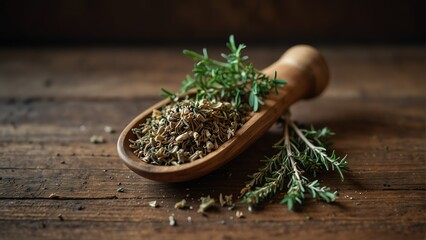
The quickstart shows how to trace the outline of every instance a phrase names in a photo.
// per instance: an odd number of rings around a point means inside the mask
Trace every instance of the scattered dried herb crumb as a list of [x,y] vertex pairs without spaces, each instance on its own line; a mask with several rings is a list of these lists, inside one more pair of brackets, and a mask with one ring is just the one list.
[[224,201],[222,193],[220,193],[219,198],[219,202],[222,208],[223,207],[225,206],[225,201]]
[[116,191],[119,192],[124,192],[125,191],[124,187],[119,187],[119,189],[118,187]]
[[197,212],[200,213],[205,213],[206,210],[215,205],[215,199],[211,198],[210,195],[206,197],[201,197],[201,199],[200,197],[201,203]]
[[231,206],[233,205],[233,201],[232,200],[233,196],[232,194],[230,195],[225,195],[223,199],[223,197],[222,193],[220,193],[219,198],[220,205],[223,207],[226,206]]
[[236,211],[236,217],[239,218],[244,218],[244,215],[242,211]]
[[90,142],[96,144],[104,143],[105,141],[103,137],[98,135],[94,135],[90,138]]
[[156,200],[152,201],[151,201],[148,203],[150,207],[155,208],[157,208],[158,207],[157,202]]
[[64,219],[62,214],[58,214],[58,217],[60,221],[63,221]]
[[182,201],[177,202],[174,206],[174,208],[179,209],[183,209],[187,208],[186,204],[186,200],[184,199],[180,200]]
[[248,206],[248,211],[251,212],[255,211],[254,210],[254,207],[251,205]]
[[55,194],[57,193],[53,193],[49,195],[50,200],[51,199],[55,199],[59,198],[59,195]]
[[174,215],[170,215],[169,218],[169,225],[172,226],[176,226],[177,224],[176,219],[175,221]]
[[115,130],[110,126],[105,126],[104,129],[105,132],[111,134],[115,132]]

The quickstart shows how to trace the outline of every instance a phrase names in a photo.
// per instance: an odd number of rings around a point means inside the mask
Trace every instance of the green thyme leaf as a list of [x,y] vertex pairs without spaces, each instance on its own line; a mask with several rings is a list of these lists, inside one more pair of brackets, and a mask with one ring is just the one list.
[[268,198],[273,196],[278,190],[282,191],[287,187],[287,191],[282,200],[281,204],[287,205],[288,209],[292,210],[296,204],[302,204],[307,192],[312,198],[321,199],[328,203],[334,202],[338,193],[331,191],[329,187],[321,186],[318,180],[311,181],[303,175],[311,173],[315,176],[316,172],[321,171],[337,170],[342,180],[344,179],[342,170],[348,170],[348,163],[345,157],[338,157],[333,150],[331,154],[327,154],[324,141],[326,137],[332,135],[332,132],[327,128],[316,130],[313,126],[308,130],[299,128],[290,118],[290,114],[288,112],[284,117],[283,121],[284,129],[284,137],[273,147],[279,151],[271,157],[267,157],[262,161],[266,164],[252,175],[251,179],[241,191],[243,198],[242,202],[252,205],[256,205]]
[[[210,57],[206,49],[202,49],[202,54],[189,50],[184,50],[183,54],[195,61],[194,67],[192,71],[193,75],[186,77],[180,90],[181,93],[186,93],[194,88],[196,92],[195,100],[198,101],[202,99],[231,102],[237,110],[247,104],[249,104],[253,111],[257,112],[264,103],[264,98],[272,91],[278,94],[278,88],[286,84],[286,81],[276,79],[276,76],[272,79],[254,68],[252,64],[247,62],[248,57],[241,54],[246,47],[244,44],[236,44],[233,35],[230,35],[229,41],[226,45],[231,52],[227,54],[221,53],[223,60],[216,60]],[[167,97],[175,97],[166,91],[163,91]]]

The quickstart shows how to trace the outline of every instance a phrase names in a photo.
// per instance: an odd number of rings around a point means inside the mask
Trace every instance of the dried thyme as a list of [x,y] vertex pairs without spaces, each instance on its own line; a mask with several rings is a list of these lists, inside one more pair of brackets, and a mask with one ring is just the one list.
[[[247,120],[252,112],[258,111],[263,104],[265,99],[270,92],[278,93],[277,88],[284,85],[285,81],[276,79],[276,75],[271,79],[254,68],[252,64],[247,62],[249,57],[242,55],[242,51],[246,46],[242,44],[236,45],[232,34],[227,45],[231,53],[221,55],[225,61],[219,61],[209,57],[206,49],[200,54],[184,49],[184,54],[196,61],[193,71],[193,75],[186,78],[181,89],[181,93],[195,92],[194,97],[181,100],[174,94],[163,89],[163,94],[171,99],[171,103],[160,110],[154,110],[151,117],[138,127],[132,130],[137,139],[130,140],[130,146],[141,160],[151,164],[160,165],[177,165],[194,161],[206,155],[231,138],[235,133]],[[338,194],[325,186],[321,186],[318,180],[309,180],[305,174],[312,174],[314,178],[318,172],[333,170],[337,170],[343,180],[342,170],[347,169],[348,162],[343,158],[336,156],[334,152],[327,151],[326,137],[332,134],[327,128],[318,130],[313,128],[305,129],[298,126],[286,115],[284,121],[284,138],[274,146],[279,151],[274,155],[264,160],[265,166],[251,176],[251,180],[242,190],[243,202],[249,203],[249,212],[256,205],[280,191],[287,191],[281,203],[286,205],[290,211],[296,203],[301,204],[306,194],[310,194],[313,198],[323,199],[327,202],[333,202]],[[203,213],[205,209],[215,204],[215,200],[208,197],[202,199],[199,212]],[[219,201],[222,206],[227,205],[228,200],[220,196]],[[236,218],[243,217],[243,212],[237,211]],[[231,204],[231,210],[236,205]]]
[[182,201],[177,202],[174,206],[174,208],[179,209],[183,209],[187,208],[186,201],[185,199],[180,200]]
[[154,110],[151,117],[137,128],[133,128],[132,131],[136,136],[137,140],[129,140],[131,143],[130,147],[134,149],[134,153],[144,162],[157,165],[177,165],[193,161],[202,157],[215,150],[226,141],[233,137],[235,133],[242,125],[246,120],[246,114],[241,110],[236,110],[231,103],[203,99],[199,101],[195,101],[192,99],[185,99],[165,106],[161,110]]
[[205,197],[201,197],[200,199],[201,203],[197,212],[203,214],[204,214],[206,210],[214,206],[215,204],[215,199],[214,199],[209,196]]
[[147,204],[152,208],[157,208],[158,206],[157,202],[155,199],[154,201],[151,201]]
[[285,80],[272,79],[254,68],[252,64],[247,62],[249,57],[242,55],[242,51],[246,46],[242,44],[236,45],[232,34],[227,45],[231,53],[222,55],[225,61],[210,59],[205,48],[202,55],[192,51],[184,50],[184,54],[196,61],[193,71],[193,76],[187,76],[183,83],[180,93],[186,93],[191,90],[195,90],[195,97],[181,100],[174,94],[166,90],[162,89],[164,95],[173,101],[159,110],[154,110],[151,117],[137,127],[132,130],[137,139],[130,139],[130,148],[134,149],[134,153],[144,162],[156,165],[177,165],[193,161],[203,157],[216,149],[225,142],[234,136],[235,132],[246,122],[252,111],[256,112],[264,102],[264,98],[272,91],[278,93],[277,88],[285,84]]
[[244,215],[242,211],[236,211],[236,217],[239,218],[244,218]]
[[105,141],[103,137],[98,135],[94,135],[90,137],[90,142],[96,144],[105,143]]
[[115,133],[115,130],[110,126],[105,126],[104,129],[105,132],[110,134]]
[[233,195],[231,194],[232,195],[227,195],[223,196],[222,193],[220,193],[219,198],[219,202],[221,206],[221,207],[228,206],[230,207],[233,206]]
[[177,225],[176,221],[174,217],[174,215],[170,215],[169,218],[169,225],[172,226],[176,226]]

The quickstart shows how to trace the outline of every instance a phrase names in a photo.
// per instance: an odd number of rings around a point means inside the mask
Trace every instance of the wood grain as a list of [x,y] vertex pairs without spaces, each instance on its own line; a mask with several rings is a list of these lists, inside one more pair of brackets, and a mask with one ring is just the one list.
[[[260,166],[259,159],[271,153],[271,145],[280,138],[281,128],[275,125],[251,147],[225,166],[200,179],[178,184],[162,184],[142,178],[128,169],[118,158],[115,148],[118,133],[108,134],[103,131],[103,126],[108,125],[119,131],[136,115],[160,99],[157,95],[159,86],[177,89],[181,79],[192,65],[180,56],[180,48],[156,49],[133,48],[109,49],[12,49],[0,51],[0,239],[58,239],[129,238],[168,239],[177,237],[191,239],[281,239],[285,237],[307,239],[367,239],[424,239],[426,232],[426,195],[425,158],[426,128],[424,52],[421,47],[326,47],[320,48],[331,66],[332,83],[324,95],[318,99],[298,103],[292,108],[293,117],[300,122],[329,127],[338,134],[331,139],[338,154],[347,154],[352,172],[348,173],[344,182],[340,182],[337,173],[326,173],[321,178],[323,182],[339,190],[340,195],[336,203],[331,205],[310,200],[299,211],[289,212],[279,202],[281,194],[252,213],[248,212],[245,205],[237,202],[237,210],[242,210],[247,218],[235,219],[235,211],[218,207],[204,216],[196,213],[199,197],[209,195],[218,199],[219,193],[237,195],[250,174]],[[283,49],[260,47],[251,49],[250,57],[260,67],[264,67],[279,56]],[[194,210],[176,210],[173,205],[185,197]],[[105,144],[91,144],[88,139],[95,134],[103,135],[107,140]],[[173,227],[168,226],[168,217],[174,213],[179,226]],[[148,207],[148,201],[157,200],[161,206],[155,209]],[[48,198],[54,192],[59,198]],[[118,187],[123,187],[125,192],[117,192]],[[188,215],[192,218],[192,224],[187,221]]]

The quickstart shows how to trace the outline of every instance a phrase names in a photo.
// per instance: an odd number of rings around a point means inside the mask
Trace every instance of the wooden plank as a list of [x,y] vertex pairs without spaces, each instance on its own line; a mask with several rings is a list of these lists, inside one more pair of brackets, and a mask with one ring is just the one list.
[[[235,224],[227,222],[224,226],[218,221],[202,225],[200,224],[194,224],[188,227],[181,226],[172,228],[165,223],[149,222],[86,222],[83,224],[73,221],[4,221],[0,222],[4,228],[0,233],[4,236],[10,236],[15,239],[23,239],[27,238],[36,239],[68,239],[72,238],[87,239],[99,238],[104,239],[138,239],[142,238],[147,239],[170,239],[170,236],[177,236],[184,239],[216,239],[282,239],[284,235],[286,238],[309,239],[313,236],[317,239],[330,239],[335,238],[346,239],[422,239],[424,236],[420,227],[414,224],[400,223],[392,225],[385,222],[381,225],[366,221],[361,223],[352,221],[342,221],[340,225],[337,225],[335,221],[328,221],[319,225],[319,221],[304,221],[302,216],[301,220],[292,222],[277,222],[273,221],[257,222],[254,224],[247,224],[244,219]],[[336,226],[340,226],[343,228],[337,228]],[[310,232],[305,230],[310,228]],[[322,228],[317,228],[318,225]]]
[[[120,131],[130,119],[155,101],[150,99],[137,100],[91,101],[86,100],[48,101],[37,101],[27,104],[17,103],[11,104],[4,102],[0,104],[2,110],[0,114],[1,154],[0,168],[33,168],[74,169],[78,168],[91,169],[121,169],[125,168],[117,158],[115,143]],[[332,97],[325,97],[314,101],[299,103],[293,109],[294,118],[301,122],[312,123],[318,126],[328,126],[338,134],[332,138],[335,144],[335,148],[341,153],[347,153],[354,162],[371,167],[381,167],[384,161],[391,161],[395,167],[410,164],[423,164],[425,132],[423,99],[370,99],[361,101],[343,100]],[[270,146],[281,137],[280,128],[276,125],[245,155],[240,158],[255,156],[254,160],[271,153]],[[91,144],[88,139],[94,134],[103,135],[107,142],[103,144]],[[111,126],[118,131],[113,134],[107,134],[102,130],[105,125]],[[84,125],[86,130],[81,131],[80,125]]]
[[[334,81],[325,95],[318,99],[297,103],[292,110],[293,118],[300,122],[329,127],[338,134],[333,137],[334,147],[339,154],[347,154],[353,172],[347,173],[345,182],[340,182],[337,174],[332,172],[321,176],[322,183],[340,191],[337,203],[332,205],[308,200],[301,211],[290,213],[278,203],[282,194],[253,213],[247,211],[246,205],[237,202],[237,209],[244,211],[246,218],[229,220],[236,212],[217,208],[204,217],[196,213],[199,197],[209,195],[218,198],[219,193],[237,195],[250,174],[260,166],[259,159],[271,153],[271,145],[281,137],[281,129],[276,125],[249,149],[224,167],[200,179],[180,184],[163,184],[141,178],[125,167],[116,155],[115,144],[119,132],[136,115],[158,100],[156,94],[158,86],[176,87],[181,83],[168,81],[174,76],[181,75],[191,67],[179,54],[168,49],[95,49],[91,51],[75,50],[0,50],[0,238],[106,238],[168,238],[172,237],[224,239],[231,238],[257,239],[289,237],[311,239],[345,238],[350,239],[376,238],[381,239],[421,239],[425,237],[426,187],[424,158],[426,154],[426,110],[424,106],[424,54],[417,48],[325,48],[324,52],[331,62]],[[252,51],[259,64],[265,66],[279,56],[275,48],[257,48]],[[174,204],[185,197],[195,209],[182,211],[174,209]],[[103,135],[108,142],[102,144],[91,144],[88,139],[95,134]],[[175,228],[168,226],[168,218],[174,212],[179,225]],[[143,73],[158,76],[146,82],[137,80]],[[102,130],[106,124],[119,131],[110,135]],[[153,209],[146,204],[156,199],[162,207]],[[58,195],[58,199],[49,199],[51,193]],[[128,80],[118,81],[122,76],[130,76]],[[117,192],[118,187],[123,187],[125,192]],[[192,216],[192,225],[185,219]]]
[[[1,178],[1,187],[0,198],[14,199],[27,198],[47,198],[54,193],[63,198],[105,198],[110,199],[118,197],[131,198],[142,198],[169,197],[177,201],[189,193],[198,197],[211,194],[217,195],[221,192],[228,194],[239,195],[239,191],[244,187],[244,182],[249,179],[246,176],[254,172],[254,167],[245,168],[230,166],[221,170],[216,171],[202,178],[193,181],[175,185],[162,184],[141,178],[127,169],[119,170],[102,170],[62,169],[55,170],[45,169],[0,169]],[[323,184],[339,190],[344,195],[349,191],[392,190],[408,191],[413,190],[425,190],[424,170],[426,170],[424,166],[417,166],[403,169],[399,165],[391,168],[362,170],[356,167],[353,173],[347,173],[346,181],[342,183],[336,173],[322,174]],[[127,193],[122,194],[115,191],[122,186]],[[231,173],[231,177],[226,176]]]
[[[230,234],[235,237],[281,237],[288,234],[303,237],[310,236],[315,233],[320,238],[327,238],[334,234],[345,236],[354,232],[356,237],[370,237],[376,235],[383,237],[390,236],[398,238],[403,236],[418,238],[423,233],[424,224],[417,224],[425,219],[420,210],[424,210],[424,192],[411,192],[404,195],[414,202],[401,201],[401,196],[396,194],[383,195],[383,191],[370,191],[362,194],[359,200],[342,199],[339,204],[331,205],[309,201],[305,205],[302,212],[290,213],[282,206],[276,203],[268,205],[259,212],[250,213],[242,207],[236,207],[245,213],[246,218],[238,219],[234,217],[235,212],[219,207],[204,216],[197,213],[195,209],[191,210],[177,210],[171,207],[174,203],[172,199],[165,199],[159,208],[150,208],[145,199],[83,200],[1,200],[0,208],[3,213],[0,218],[1,226],[11,226],[4,233],[19,236],[52,237],[66,233],[85,238],[91,238],[108,233],[109,237],[117,238],[141,234],[146,237],[166,237],[177,233],[181,236],[187,236],[191,239],[190,233],[197,229],[197,237],[203,238],[208,237],[220,238]],[[173,213],[179,225],[174,228],[168,226],[168,217]],[[17,226],[24,226],[32,231],[26,230],[22,232],[16,231]],[[384,209],[379,213],[371,215],[378,208]],[[199,204],[193,201],[189,203],[195,207]],[[187,217],[191,217],[192,223],[187,221]],[[58,219],[60,213],[63,220]],[[251,231],[256,228],[256,232]]]
[[[236,209],[231,211],[225,207],[221,208],[218,204],[204,215],[197,213],[199,203],[198,199],[192,200],[188,198],[188,205],[194,208],[185,210],[174,209],[175,202],[173,198],[158,199],[158,208],[151,208],[148,203],[152,199],[133,198],[119,199],[26,199],[22,200],[16,199],[11,200],[7,199],[0,199],[2,212],[0,221],[18,220],[35,221],[48,220],[52,221],[59,220],[58,214],[62,214],[63,218],[68,221],[106,222],[110,221],[117,222],[139,222],[143,221],[168,223],[168,216],[174,214],[180,220],[184,220],[180,225],[192,225],[187,220],[187,216],[191,216],[194,223],[207,224],[213,220],[227,220],[244,221],[253,224],[259,221],[296,221],[305,220],[328,221],[354,221],[354,222],[387,220],[391,225],[400,222],[406,222],[411,225],[414,221],[421,221],[424,217],[420,210],[426,209],[423,201],[424,191],[414,191],[405,193],[406,198],[411,198],[414,202],[401,201],[401,195],[395,190],[392,195],[388,192],[379,191],[370,191],[353,194],[353,199],[341,197],[339,203],[331,204],[309,200],[305,204],[301,210],[294,212],[288,212],[286,207],[281,205],[277,202],[266,205],[259,209],[249,212],[244,204],[237,203]],[[235,214],[235,210],[241,210],[245,213],[246,219],[228,219]],[[384,208],[382,212],[373,215],[369,214],[376,208]],[[305,219],[306,215],[313,219]]]
[[[146,96],[158,96],[161,87],[176,91],[186,75],[191,72],[193,62],[182,55],[181,50],[189,46],[178,46],[165,48],[117,48],[33,49],[0,49],[0,96],[4,98],[78,98],[87,97],[130,98]],[[405,47],[342,47],[338,48],[325,46],[319,48],[323,53],[331,69],[331,84],[325,95],[344,97],[380,96],[411,97],[423,97],[426,86],[424,79],[424,57],[423,46]],[[288,47],[249,47],[246,53],[258,68],[262,69],[277,60]],[[221,52],[226,51],[225,47],[209,47],[212,56],[218,56]],[[201,47],[190,48],[201,52]]]

